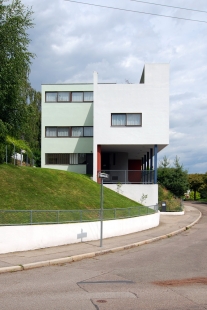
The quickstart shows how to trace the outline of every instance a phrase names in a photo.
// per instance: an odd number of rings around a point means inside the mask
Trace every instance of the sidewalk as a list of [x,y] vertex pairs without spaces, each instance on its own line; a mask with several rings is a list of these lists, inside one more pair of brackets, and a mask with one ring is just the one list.
[[185,215],[160,215],[160,224],[158,227],[132,234],[106,239],[103,240],[103,246],[100,248],[100,241],[83,242],[75,244],[42,249],[29,251],[4,254],[0,254],[0,273],[15,271],[19,271],[34,268],[58,264],[77,261],[82,259],[119,251],[131,248],[166,238],[170,235],[171,236],[186,230],[186,227],[192,227],[200,218],[202,213],[192,206],[185,206]]

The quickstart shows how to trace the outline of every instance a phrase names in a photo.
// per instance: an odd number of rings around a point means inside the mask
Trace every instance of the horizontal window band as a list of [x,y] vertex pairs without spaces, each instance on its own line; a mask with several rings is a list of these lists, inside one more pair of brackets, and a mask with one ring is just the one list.
[[93,91],[46,91],[45,94],[45,102],[50,103],[64,103],[71,102],[80,103],[89,102],[93,102]]

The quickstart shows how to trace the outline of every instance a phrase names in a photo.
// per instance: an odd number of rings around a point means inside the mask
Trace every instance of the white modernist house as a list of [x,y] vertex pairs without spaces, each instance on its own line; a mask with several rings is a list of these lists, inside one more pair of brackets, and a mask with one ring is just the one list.
[[109,174],[109,178],[104,180],[105,186],[117,191],[128,197],[137,201],[144,200],[145,205],[156,204],[158,199],[157,176],[157,153],[169,144],[169,64],[146,64],[143,70],[139,84],[128,84],[98,83],[98,74],[94,71],[94,81],[90,84],[52,84],[42,85],[42,168],[51,168],[93,175],[93,180],[99,183],[98,172],[102,171]]

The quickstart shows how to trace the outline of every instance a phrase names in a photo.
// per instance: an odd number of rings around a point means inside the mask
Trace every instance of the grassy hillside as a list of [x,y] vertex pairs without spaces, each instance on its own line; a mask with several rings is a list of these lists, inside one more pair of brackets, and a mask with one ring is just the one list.
[[[64,210],[87,209],[96,209],[100,208],[100,185],[94,182],[86,176],[73,173],[49,169],[34,168],[28,167],[19,167],[7,164],[0,165],[0,209],[15,210]],[[139,204],[129,199],[106,188],[104,188],[104,208],[125,208],[135,206]]]

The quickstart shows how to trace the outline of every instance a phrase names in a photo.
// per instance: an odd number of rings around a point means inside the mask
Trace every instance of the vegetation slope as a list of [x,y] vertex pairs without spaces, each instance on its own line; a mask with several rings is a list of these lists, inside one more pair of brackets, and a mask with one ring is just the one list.
[[[25,167],[20,167],[8,164],[0,165],[0,210],[11,210],[67,210],[90,209],[100,209],[100,185],[93,181],[87,176],[58,170],[37,168]],[[139,205],[139,204],[111,190],[104,188],[104,208],[125,208]]]

